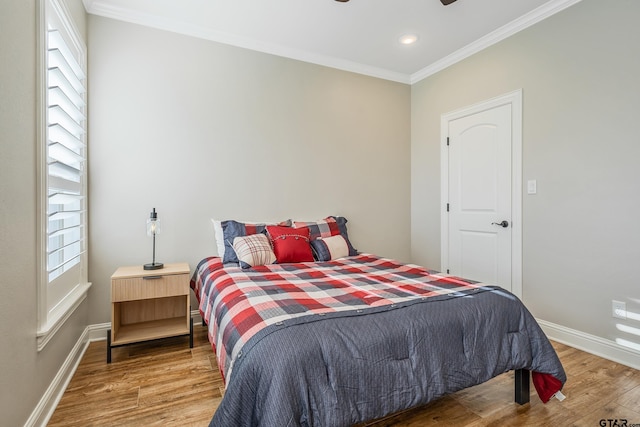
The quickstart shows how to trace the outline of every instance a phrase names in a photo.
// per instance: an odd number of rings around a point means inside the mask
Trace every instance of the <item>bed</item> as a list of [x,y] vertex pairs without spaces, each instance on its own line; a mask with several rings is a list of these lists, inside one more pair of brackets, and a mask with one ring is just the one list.
[[553,348],[533,317],[517,297],[499,287],[483,284],[370,254],[361,253],[336,259],[259,265],[247,268],[226,264],[218,257],[207,257],[199,263],[191,282],[226,387],[225,394],[211,422],[210,426],[349,426],[424,404],[439,397],[486,381],[507,371],[517,371],[516,399],[523,403],[528,401],[529,371],[541,399],[545,402],[562,388],[567,376]]

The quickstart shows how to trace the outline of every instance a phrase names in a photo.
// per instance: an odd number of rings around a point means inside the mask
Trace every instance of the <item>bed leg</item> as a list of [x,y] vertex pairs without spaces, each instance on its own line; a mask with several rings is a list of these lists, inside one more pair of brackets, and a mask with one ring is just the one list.
[[529,370],[525,369],[516,369],[515,372],[515,402],[521,405],[528,403],[530,399],[530,379]]

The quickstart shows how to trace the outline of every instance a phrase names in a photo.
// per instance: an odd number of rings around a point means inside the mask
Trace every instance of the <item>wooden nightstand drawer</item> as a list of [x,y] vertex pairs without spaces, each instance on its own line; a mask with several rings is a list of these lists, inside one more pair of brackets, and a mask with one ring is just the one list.
[[189,293],[189,274],[179,274],[166,276],[152,275],[140,277],[116,279],[112,280],[112,301],[116,302],[156,298],[184,295]]

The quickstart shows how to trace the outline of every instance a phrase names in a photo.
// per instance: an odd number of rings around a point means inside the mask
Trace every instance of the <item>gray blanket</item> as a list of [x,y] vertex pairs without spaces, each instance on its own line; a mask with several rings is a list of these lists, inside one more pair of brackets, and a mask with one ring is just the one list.
[[553,348],[533,317],[516,297],[500,288],[491,288],[467,296],[427,300],[397,309],[365,314],[351,313],[338,313],[318,321],[316,317],[302,318],[286,327],[271,326],[264,329],[247,343],[236,363],[224,397],[211,422],[211,427],[254,426],[276,427],[299,426],[348,426],[426,403],[436,398],[486,381],[507,371],[523,368],[551,375],[564,383],[567,378]]

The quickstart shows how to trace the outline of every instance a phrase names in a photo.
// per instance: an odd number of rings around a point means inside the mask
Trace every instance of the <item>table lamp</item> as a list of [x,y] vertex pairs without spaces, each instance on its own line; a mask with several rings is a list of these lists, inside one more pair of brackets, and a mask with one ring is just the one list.
[[152,263],[143,265],[144,270],[155,270],[163,268],[163,263],[156,263],[155,257],[156,235],[161,232],[161,226],[160,222],[157,217],[157,213],[154,207],[147,220],[146,225],[147,235],[153,238],[153,252]]

